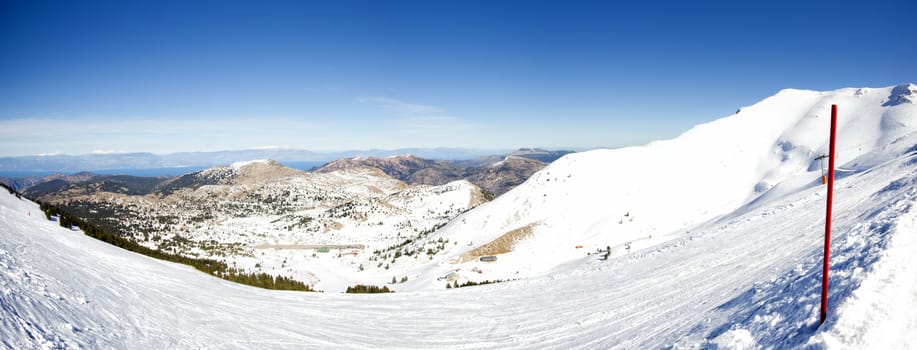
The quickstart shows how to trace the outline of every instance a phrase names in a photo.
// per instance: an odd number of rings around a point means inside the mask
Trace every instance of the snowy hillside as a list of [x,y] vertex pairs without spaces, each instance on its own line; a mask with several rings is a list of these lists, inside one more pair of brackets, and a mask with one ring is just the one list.
[[748,211],[755,206],[797,191],[820,186],[821,167],[817,157],[827,153],[830,104],[839,104],[838,155],[837,164],[846,170],[840,176],[864,170],[898,156],[914,145],[914,132],[917,128],[916,85],[907,84],[894,87],[870,89],[845,89],[829,92],[785,90],[752,106],[742,108],[737,114],[697,126],[675,139],[655,142],[645,146],[611,150],[599,150],[567,155],[534,175],[523,185],[461,217],[437,234],[462,243],[450,254],[453,262],[471,260],[479,255],[474,250],[507,234],[526,230],[525,237],[514,239],[512,252],[500,256],[496,265],[519,276],[535,275],[610,246],[614,255],[621,255],[689,234],[694,226],[739,210]]
[[[357,295],[268,291],[226,282],[187,267],[135,255],[63,228],[39,215],[37,205],[0,192],[0,346],[7,348],[464,348],[562,349],[591,348],[777,348],[916,349],[917,325],[917,265],[912,255],[917,249],[917,110],[912,102],[917,87],[910,85],[878,89],[847,89],[830,92],[786,90],[734,115],[693,129],[676,139],[628,149],[585,152],[563,157],[519,187],[460,216],[419,243],[442,238],[451,241],[429,259],[401,258],[391,268],[411,278],[390,295]],[[815,156],[825,151],[828,112],[832,103],[840,105],[839,168],[835,190],[833,248],[828,321],[818,327],[825,193]],[[437,277],[454,271],[460,280],[512,279],[504,283],[447,290]],[[400,196],[384,196],[387,202],[410,205],[431,197]],[[479,262],[475,254],[502,251],[496,262]],[[609,260],[595,250],[612,246]],[[401,248],[416,251],[415,242]]]
[[917,248],[917,212],[913,211],[917,193],[917,149],[888,162],[844,177],[838,181],[829,322],[817,329],[824,195],[821,187],[810,188],[696,229],[688,236],[606,261],[595,256],[579,259],[545,276],[481,287],[376,295],[269,291],[225,282],[185,266],[160,261],[121,250],[45,220],[36,205],[0,192],[0,331],[0,347],[5,348],[326,348],[585,348],[797,348],[806,345],[845,349],[914,348],[911,340],[917,338],[917,280],[912,255]]

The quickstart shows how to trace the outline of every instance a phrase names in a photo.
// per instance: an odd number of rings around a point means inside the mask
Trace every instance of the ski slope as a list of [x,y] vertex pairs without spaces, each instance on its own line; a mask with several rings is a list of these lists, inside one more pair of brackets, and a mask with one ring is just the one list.
[[[546,259],[543,273],[505,283],[448,290],[418,288],[438,281],[410,280],[419,290],[383,295],[357,295],[268,291],[226,282],[183,266],[151,259],[115,248],[45,220],[34,204],[0,192],[0,345],[5,348],[452,348],[462,349],[601,348],[888,348],[915,349],[917,327],[917,265],[912,255],[917,247],[917,134],[912,132],[916,120],[912,105],[881,106],[880,120],[894,119],[895,124],[879,125],[865,140],[901,133],[858,151],[843,151],[836,186],[829,317],[824,326],[818,327],[825,189],[809,170],[809,160],[780,164],[802,164],[805,181],[796,179],[795,171],[764,169],[740,182],[753,188],[739,193],[743,200],[723,201],[728,184],[697,192],[714,198],[694,198],[699,203],[721,203],[727,212],[712,216],[686,217],[693,225],[673,220],[673,232],[627,251],[618,251],[607,262],[599,255],[571,254],[559,260],[523,245],[514,258],[531,265]],[[501,199],[479,207],[456,219],[449,231],[478,215],[493,214]],[[563,157],[564,163],[583,163],[613,150]],[[763,175],[775,183],[763,192],[754,190]],[[570,178],[594,176],[576,171]],[[591,202],[596,208],[613,201]],[[451,266],[444,260],[432,268]],[[512,252],[499,262],[514,259]],[[533,182],[545,181],[546,172]],[[584,196],[571,189],[570,196]],[[542,172],[557,171],[554,165]],[[846,135],[859,135],[853,128]]]
[[842,348],[913,348],[907,340],[917,338],[917,291],[912,254],[917,243],[913,206],[917,195],[917,155],[913,153],[889,163],[842,179],[838,182],[831,294],[832,311],[824,328],[816,329],[820,271],[823,200],[822,187],[816,187],[692,231],[691,235],[605,262],[596,257],[579,260],[542,277],[499,284],[442,291],[409,292],[386,295],[353,295],[267,291],[226,282],[185,267],[132,254],[60,227],[37,215],[37,206],[4,193],[0,197],[0,303],[3,309],[0,337],[4,348],[222,348],[383,347],[412,348],[635,348],[720,346],[793,347],[804,345],[837,345]]
[[[839,104],[838,149],[837,165],[847,170],[841,176],[877,165],[899,155],[913,145],[910,138],[917,129],[917,87],[914,83],[882,88],[849,88],[826,92],[787,89],[729,116],[693,128],[675,139],[655,142],[643,146],[609,150],[597,150],[567,155],[532,176],[528,181],[502,196],[468,213],[437,233],[461,244],[445,260],[454,259],[515,229],[529,226],[533,228],[531,236],[518,242],[513,250],[499,257],[499,269],[514,273],[506,278],[536,276],[610,246],[614,255],[648,247],[681,236],[698,225],[771,200],[812,187],[820,182],[822,171],[817,156],[827,154],[831,104]],[[455,267],[468,267],[464,264],[448,264]]]

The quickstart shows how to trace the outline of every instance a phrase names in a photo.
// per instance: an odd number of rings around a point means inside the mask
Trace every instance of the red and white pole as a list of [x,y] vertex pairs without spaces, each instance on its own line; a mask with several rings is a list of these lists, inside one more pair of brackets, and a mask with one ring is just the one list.
[[836,136],[837,114],[837,105],[832,105],[831,112],[830,141],[830,147],[827,184],[828,185],[827,192],[826,221],[825,227],[824,250],[823,273],[823,279],[820,314],[820,325],[824,322],[827,314],[828,300],[830,249],[831,221],[832,217],[833,187],[835,175]]

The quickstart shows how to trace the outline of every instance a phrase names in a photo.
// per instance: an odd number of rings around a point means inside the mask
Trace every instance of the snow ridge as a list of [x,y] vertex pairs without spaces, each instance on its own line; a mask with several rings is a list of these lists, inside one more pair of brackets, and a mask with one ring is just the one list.
[[[557,266],[582,257],[587,252],[630,243],[631,248],[651,246],[684,234],[695,226],[731,213],[750,203],[761,203],[819,185],[822,167],[815,158],[827,152],[827,136],[831,104],[839,104],[838,165],[846,170],[861,171],[895,158],[911,145],[917,126],[917,111],[914,104],[884,105],[887,98],[915,85],[906,84],[895,87],[868,89],[844,89],[828,92],[787,89],[754,105],[742,108],[740,113],[694,127],[675,139],[655,142],[645,146],[610,150],[597,150],[567,155],[535,174],[523,185],[463,216],[442,230],[440,234],[458,241],[487,242],[510,230],[535,222],[542,222],[530,241],[520,246],[528,250],[524,253],[547,258],[537,260],[507,257],[507,264],[516,264],[512,270],[530,271],[529,275],[545,273]],[[474,247],[452,251],[451,256],[458,256]]]

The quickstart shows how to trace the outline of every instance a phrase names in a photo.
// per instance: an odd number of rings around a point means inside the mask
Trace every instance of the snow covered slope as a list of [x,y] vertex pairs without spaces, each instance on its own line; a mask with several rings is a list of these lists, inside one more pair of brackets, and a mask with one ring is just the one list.
[[815,157],[827,153],[831,103],[839,105],[838,154],[837,164],[850,171],[863,170],[897,156],[914,144],[902,141],[917,131],[917,85],[905,85],[872,89],[844,89],[828,92],[785,90],[752,106],[743,108],[737,114],[697,126],[675,139],[655,142],[645,146],[611,150],[599,150],[567,155],[534,175],[523,185],[459,218],[437,233],[461,243],[450,255],[454,262],[471,260],[477,256],[473,250],[521,228],[532,232],[514,241],[513,251],[499,257],[498,269],[513,272],[515,276],[530,276],[545,272],[561,264],[610,247],[615,256],[682,236],[694,226],[730,213],[750,203],[761,203],[806,188],[820,185],[821,167]]
[[[621,222],[583,214],[604,211],[571,201],[572,211],[555,202],[534,203],[525,210],[502,212],[519,200],[559,197],[565,187],[572,198],[597,200],[591,206],[616,205],[575,190],[608,193],[628,190],[614,181],[605,185],[599,181],[576,185],[577,180],[601,178],[588,170],[605,169],[588,161],[622,160],[630,152],[652,153],[661,148],[719,124],[739,122],[722,120],[695,129],[678,139],[627,150],[590,152],[561,159],[562,168],[549,167],[534,180],[490,204],[492,215],[481,209],[472,210],[432,236],[450,233],[478,243],[453,245],[449,256],[456,259],[494,235],[474,228],[537,219],[531,230],[515,231],[524,239],[512,253],[502,254],[496,263],[454,263],[436,258],[416,269],[399,293],[387,295],[356,295],[267,291],[226,282],[184,266],[154,260],[115,248],[44,220],[36,205],[0,192],[0,348],[457,348],[468,349],[491,348],[793,348],[914,349],[917,336],[917,265],[912,255],[917,246],[917,134],[912,132],[917,115],[905,92],[915,88],[904,88],[872,89],[858,96],[877,102],[856,107],[857,89],[823,93],[790,91],[789,95],[835,98],[841,109],[840,167],[836,188],[829,319],[822,327],[817,327],[825,191],[810,160],[793,160],[810,152],[818,154],[818,142],[805,144],[806,136],[787,130],[769,133],[791,145],[757,155],[745,147],[748,157],[778,162],[779,166],[749,173],[720,167],[751,187],[740,192],[731,209],[725,189],[741,188],[711,169],[702,177],[682,168],[681,179],[689,179],[681,193],[700,197],[680,199],[691,212],[700,212],[693,203],[721,205],[722,213],[707,213],[712,220],[686,226],[662,213],[638,211],[639,197],[614,216],[626,219]],[[610,259],[564,246],[550,247],[556,227],[650,227],[649,217],[673,228],[664,243],[661,236],[634,242],[630,252],[616,246]],[[510,278],[530,273],[533,277],[492,285],[446,290],[428,273],[455,270],[476,278]],[[658,195],[622,167],[614,179],[629,179],[649,196]],[[572,170],[566,184],[545,174],[560,169]],[[748,133],[740,139],[755,139],[750,131],[723,127],[726,140],[734,133]],[[568,256],[550,256],[551,249],[576,251]],[[740,112],[749,113],[786,92]],[[653,166],[634,162],[634,170],[645,171]],[[569,215],[568,222],[542,205]],[[676,211],[670,215],[701,220]],[[471,274],[471,267],[481,267],[485,272]],[[845,110],[864,112],[844,117]],[[853,138],[864,144],[844,145]],[[696,163],[712,163],[697,155]],[[706,176],[725,181],[713,184]],[[680,189],[667,183],[662,189]],[[691,187],[709,186],[705,192]]]
[[0,348],[327,348],[525,348],[797,348],[805,346],[860,349],[887,348],[913,349],[917,331],[917,291],[913,253],[917,246],[917,210],[917,142],[910,152],[889,162],[844,176],[837,184],[830,314],[827,324],[817,329],[824,189],[818,185],[699,227],[686,236],[607,261],[595,256],[581,258],[545,276],[471,288],[374,295],[269,291],[226,282],[186,267],[133,254],[60,227],[37,214],[38,206],[0,192]]

